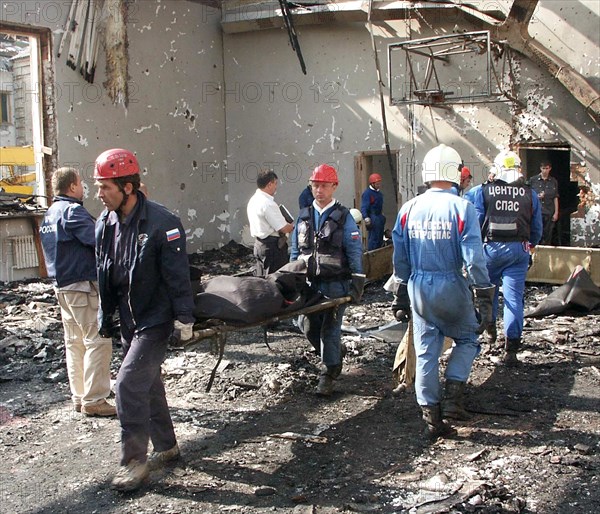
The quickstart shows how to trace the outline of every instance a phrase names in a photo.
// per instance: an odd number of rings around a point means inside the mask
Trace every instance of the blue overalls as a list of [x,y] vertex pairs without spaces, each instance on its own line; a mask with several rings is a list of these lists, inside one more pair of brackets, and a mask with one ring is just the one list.
[[[468,379],[473,362],[480,349],[476,333],[478,322],[469,283],[478,288],[490,287],[490,283],[486,267],[477,214],[472,204],[454,194],[451,189],[433,188],[403,205],[398,215],[392,235],[394,247],[394,274],[407,284],[411,305],[414,334],[414,345],[417,359],[415,383],[417,402],[422,406],[432,406],[440,403],[439,362],[445,336],[452,338],[455,343],[446,368],[446,379],[463,382]],[[463,267],[467,272],[468,279],[463,276]]]

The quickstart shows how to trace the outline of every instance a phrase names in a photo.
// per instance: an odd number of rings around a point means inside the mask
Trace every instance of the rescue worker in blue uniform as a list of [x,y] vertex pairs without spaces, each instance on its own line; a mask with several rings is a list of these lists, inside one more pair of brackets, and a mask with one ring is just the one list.
[[[299,214],[292,235],[291,261],[302,260],[306,261],[307,277],[312,289],[331,299],[344,297],[350,294],[356,302],[360,299],[365,278],[362,274],[362,246],[360,232],[355,220],[348,210],[332,197],[338,185],[337,170],[325,163],[315,168],[311,176],[311,185],[315,199],[312,205],[302,210]],[[342,370],[342,360],[341,327],[346,304],[342,304],[332,309],[307,315],[302,327],[307,338],[321,357],[322,367],[316,393],[323,396],[330,396],[333,391],[333,381],[338,378]]]
[[520,347],[523,328],[525,281],[529,265],[530,249],[541,241],[543,228],[540,202],[537,194],[526,182],[521,173],[521,163],[519,158],[513,151],[503,151],[495,158],[495,164],[499,174],[494,181],[483,186],[475,193],[474,204],[478,214],[485,243],[484,248],[490,280],[496,287],[493,308],[493,329],[494,333],[498,310],[499,285],[502,284],[504,303],[504,332],[506,337],[504,349],[503,362],[508,365],[518,364],[517,353]]
[[[161,205],[147,199],[140,190],[139,164],[134,154],[125,149],[112,149],[104,152],[96,159],[94,176],[99,198],[106,208],[96,223],[96,252],[99,282],[100,304],[99,314],[100,333],[111,334],[114,330],[113,314],[118,310],[120,319],[120,333],[124,356],[115,384],[117,412],[121,428],[121,467],[111,482],[114,489],[125,491],[137,489],[149,474],[149,470],[179,457],[179,450],[160,374],[170,335],[176,332],[181,340],[191,340],[194,308],[184,230],[178,217]],[[152,441],[154,453],[147,459],[148,441]]]
[[[394,249],[394,273],[406,287],[409,299],[403,304],[411,308],[416,358],[415,389],[418,403],[421,407],[426,424],[425,435],[428,439],[454,434],[454,430],[443,418],[467,419],[471,416],[464,409],[464,388],[474,360],[480,350],[478,336],[491,320],[491,309],[494,290],[488,278],[477,214],[472,204],[454,194],[452,186],[459,183],[460,177],[458,166],[461,162],[459,154],[452,148],[442,144],[427,152],[423,162],[422,173],[423,182],[430,186],[426,192],[403,205],[398,215],[392,234]],[[455,342],[444,373],[446,380],[443,398],[440,389],[439,360],[443,347],[444,337],[452,338]],[[474,287],[475,299],[470,287]]]
[[386,218],[382,213],[383,207],[383,196],[381,190],[382,177],[378,173],[374,173],[369,176],[369,185],[366,190],[362,193],[361,200],[361,213],[366,227],[368,231],[368,237],[367,242],[369,251],[379,248],[383,245],[383,240]]

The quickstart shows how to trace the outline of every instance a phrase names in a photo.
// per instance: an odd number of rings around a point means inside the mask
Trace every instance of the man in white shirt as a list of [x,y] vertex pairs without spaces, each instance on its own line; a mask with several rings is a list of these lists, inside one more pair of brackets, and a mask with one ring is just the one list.
[[256,260],[255,276],[265,276],[276,271],[289,261],[286,235],[293,230],[293,225],[287,222],[274,199],[277,188],[278,176],[272,171],[260,171],[257,177],[257,190],[248,203],[247,212],[251,235],[255,238],[254,253]]

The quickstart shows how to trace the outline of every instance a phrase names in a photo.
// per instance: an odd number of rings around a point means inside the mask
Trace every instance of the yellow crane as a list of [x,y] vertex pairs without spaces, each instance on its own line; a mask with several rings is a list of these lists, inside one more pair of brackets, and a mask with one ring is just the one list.
[[[0,190],[9,193],[14,193],[28,195],[33,195],[34,191],[34,187],[26,184],[36,181],[36,173],[32,172],[19,175],[15,175],[15,166],[35,166],[35,160],[34,151],[32,146],[24,146],[22,147],[0,147],[0,170],[2,170],[0,176]],[[5,169],[8,171],[5,176]]]

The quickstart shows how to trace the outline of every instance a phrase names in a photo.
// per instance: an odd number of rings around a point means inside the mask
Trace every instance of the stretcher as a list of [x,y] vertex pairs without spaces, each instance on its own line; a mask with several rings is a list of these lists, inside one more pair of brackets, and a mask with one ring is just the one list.
[[270,349],[268,342],[268,327],[281,321],[303,315],[307,315],[335,308],[351,301],[350,295],[338,298],[332,299],[326,298],[303,308],[282,311],[276,315],[260,321],[246,324],[230,323],[216,319],[209,319],[194,323],[193,336],[189,341],[181,342],[177,348],[192,350],[199,345],[201,341],[209,338],[212,342],[211,351],[218,355],[217,361],[212,371],[205,392],[209,392],[224,354],[228,334],[262,326],[265,345]]

